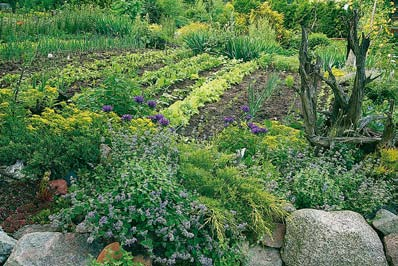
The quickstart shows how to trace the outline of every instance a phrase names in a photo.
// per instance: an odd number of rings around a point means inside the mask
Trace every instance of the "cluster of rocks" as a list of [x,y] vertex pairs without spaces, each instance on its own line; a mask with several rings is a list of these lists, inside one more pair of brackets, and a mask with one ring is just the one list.
[[398,216],[387,210],[381,209],[376,214],[376,216],[373,222],[373,226],[378,230],[383,237],[383,241],[385,249],[388,262],[393,266],[398,266]]
[[[339,211],[329,212],[311,209],[295,210],[284,224],[277,224],[271,234],[260,241],[258,245],[250,247],[246,246],[248,257],[247,265],[252,266],[299,266],[303,265],[310,266],[388,266],[398,266],[398,216],[386,210],[379,210],[372,224],[374,228],[359,214],[351,211]],[[73,265],[87,265],[91,256],[96,257],[104,247],[97,243],[87,244],[87,235],[80,233],[60,233],[50,226],[33,225],[24,227],[11,237],[4,232],[0,230],[0,265],[10,266]]]
[[[360,214],[350,211],[339,211],[329,212],[311,209],[303,209],[293,212],[286,222],[286,228],[282,225],[277,225],[271,237],[262,241],[262,245],[254,246],[249,249],[249,258],[248,265],[253,266],[300,266],[304,265],[309,266],[382,266],[398,266],[398,216],[386,210],[380,210],[373,222],[373,229]],[[383,241],[379,238],[380,233]]]

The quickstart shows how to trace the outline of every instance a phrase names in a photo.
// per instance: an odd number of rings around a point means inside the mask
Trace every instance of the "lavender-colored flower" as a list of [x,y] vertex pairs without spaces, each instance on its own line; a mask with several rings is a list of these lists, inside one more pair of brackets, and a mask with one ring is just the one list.
[[159,124],[163,126],[168,126],[170,122],[169,121],[169,120],[163,117],[164,118],[162,118],[159,120]]
[[165,117],[161,114],[157,114],[154,116],[157,121],[158,121],[163,118]]
[[250,122],[246,125],[251,129],[257,127],[259,127],[252,122]]
[[245,116],[246,121],[247,120],[250,120],[254,117],[252,115],[248,114]]
[[232,123],[234,122],[234,118],[232,117],[224,117],[224,125],[227,126]]
[[107,217],[106,216],[102,216],[99,221],[99,225],[101,226],[105,224],[106,222],[107,224]]
[[211,258],[206,257],[202,255],[201,256],[199,259],[199,263],[200,262],[202,266],[212,266],[213,264],[213,262]]
[[105,234],[105,236],[109,238],[113,237],[113,233],[111,231],[107,231]]
[[251,131],[253,134],[257,134],[266,133],[268,130],[266,128],[262,128],[257,126],[256,127],[252,127],[251,130]]
[[102,107],[102,111],[107,112],[111,112],[113,110],[113,106],[109,105],[105,105]]
[[131,121],[132,119],[132,115],[128,114],[123,114],[125,115],[122,115],[121,119],[124,121]]
[[156,108],[157,103],[156,102],[156,101],[151,100],[147,102],[147,105],[151,108]]
[[141,104],[144,102],[144,97],[142,96],[135,96],[134,99],[135,102]]
[[136,241],[137,243],[137,239],[134,237],[130,239],[127,239],[125,242],[125,243],[128,247],[129,246],[135,243]]
[[248,113],[250,110],[249,106],[245,105],[243,105],[243,107],[242,105],[240,109],[244,112]]
[[87,214],[87,218],[93,218],[95,216],[96,212],[95,211],[91,211]]

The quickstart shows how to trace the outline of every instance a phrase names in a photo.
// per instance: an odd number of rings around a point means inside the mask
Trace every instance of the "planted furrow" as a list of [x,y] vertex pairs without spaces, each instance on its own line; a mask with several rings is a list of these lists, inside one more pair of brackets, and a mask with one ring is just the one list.
[[225,91],[229,89],[232,85],[240,83],[245,76],[255,71],[259,67],[255,61],[238,64],[229,71],[215,79],[210,81],[195,89],[183,100],[177,101],[163,111],[164,115],[169,118],[173,126],[184,126],[188,124],[191,117],[195,114],[199,113],[199,108],[203,107],[207,103],[218,101]]

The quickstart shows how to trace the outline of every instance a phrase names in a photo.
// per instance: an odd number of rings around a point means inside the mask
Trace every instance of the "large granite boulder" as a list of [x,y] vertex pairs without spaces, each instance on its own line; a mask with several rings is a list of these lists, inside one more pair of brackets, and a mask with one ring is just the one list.
[[373,225],[374,227],[385,235],[388,235],[394,233],[398,233],[398,216],[393,213],[389,211],[384,209],[380,209],[376,214],[376,215],[373,221]]
[[55,232],[59,229],[50,224],[32,224],[30,225],[26,225],[22,227],[15,232],[14,232],[12,236],[16,239],[18,240],[27,234],[39,232]]
[[391,266],[398,266],[398,234],[391,234],[385,237],[384,236],[384,241],[387,259],[389,262]]
[[309,266],[373,266],[387,266],[386,258],[383,250],[383,246],[377,234],[360,214],[350,211],[342,211],[328,212],[319,210],[307,209],[302,209],[293,213],[287,221],[286,235],[282,255],[283,260],[287,266],[300,266],[304,265]]
[[282,266],[282,260],[281,258],[279,249],[272,248],[268,247],[255,246],[248,249],[248,260],[247,265],[250,266]]
[[96,257],[102,249],[98,244],[87,244],[87,235],[69,233],[65,234],[57,232],[37,232],[24,235],[17,243],[5,264],[5,266],[41,266],[45,265],[58,266],[73,266],[88,265],[91,256]]
[[0,227],[0,265],[2,265],[7,259],[8,258],[17,242],[17,241],[9,236],[3,231],[2,231]]

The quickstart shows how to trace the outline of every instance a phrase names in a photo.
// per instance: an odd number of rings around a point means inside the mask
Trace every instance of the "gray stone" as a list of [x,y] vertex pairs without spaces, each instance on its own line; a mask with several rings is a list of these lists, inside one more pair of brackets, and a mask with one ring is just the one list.
[[8,257],[11,253],[13,249],[17,242],[17,241],[9,236],[3,231],[2,231],[0,227],[0,265],[1,265],[6,261]]
[[6,3],[0,3],[0,10],[11,10],[12,8],[10,4]]
[[27,225],[23,227],[16,231],[13,235],[14,238],[18,240],[24,236],[25,235],[30,233],[41,232],[55,232],[59,230],[51,224],[42,224],[44,225],[38,224],[33,224],[31,225]]
[[248,266],[282,266],[282,261],[279,250],[274,248],[257,246],[256,246],[249,248],[248,255]]
[[380,209],[376,214],[376,216],[374,220],[373,221],[373,225],[374,227],[385,235],[388,235],[394,233],[398,233],[398,216],[393,213],[389,211],[384,209]]
[[269,247],[277,248],[281,248],[283,244],[284,238],[286,231],[286,225],[282,224],[276,224],[272,231],[272,233],[270,236],[268,235],[265,236],[261,241],[262,244]]
[[57,266],[73,266],[88,265],[90,259],[90,255],[96,257],[102,249],[98,244],[87,244],[87,235],[67,233],[66,235],[58,232],[37,232],[24,235],[17,243],[10,256],[4,266],[42,266],[46,265]]
[[8,182],[13,182],[11,181],[19,180],[25,178],[25,174],[22,172],[25,166],[24,165],[23,161],[18,160],[14,165],[0,167],[0,179],[2,179]]
[[383,246],[377,234],[360,214],[350,211],[344,211],[328,212],[319,210],[307,209],[303,209],[295,212],[287,219],[287,225],[282,258],[286,266],[348,266],[387,266],[386,258],[383,250]]
[[390,264],[390,266],[398,266],[398,234],[391,234],[385,237],[384,236],[384,241],[387,259]]

